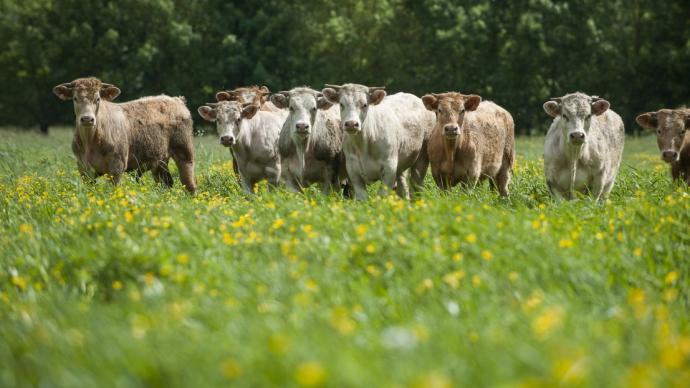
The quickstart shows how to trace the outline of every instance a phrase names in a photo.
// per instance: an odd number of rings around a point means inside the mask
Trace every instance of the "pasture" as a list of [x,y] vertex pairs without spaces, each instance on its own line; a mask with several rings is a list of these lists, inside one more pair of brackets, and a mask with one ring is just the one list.
[[406,202],[393,196],[358,202],[323,196],[314,187],[301,196],[260,186],[257,198],[247,199],[233,177],[229,154],[213,136],[196,138],[198,195],[187,195],[177,179],[172,190],[155,185],[149,173],[139,184],[129,173],[116,189],[103,179],[92,185],[80,181],[70,149],[71,130],[53,130],[50,136],[7,130],[0,130],[0,386],[331,386],[336,387],[559,386],[686,386],[690,380],[690,190],[672,185],[667,167],[659,159],[654,137],[627,137],[622,168],[608,202],[599,205],[587,199],[558,203],[550,198],[544,180],[541,158],[543,138],[519,138],[510,198],[502,200],[485,186],[473,191],[439,192],[428,175],[423,196]]

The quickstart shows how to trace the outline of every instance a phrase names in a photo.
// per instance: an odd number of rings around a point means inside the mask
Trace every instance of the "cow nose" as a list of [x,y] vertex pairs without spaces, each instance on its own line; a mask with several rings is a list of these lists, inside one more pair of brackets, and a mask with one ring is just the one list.
[[678,152],[671,150],[666,150],[662,152],[662,159],[666,161],[673,161],[677,160],[678,156]]
[[359,126],[359,122],[355,120],[349,120],[345,122],[345,128],[350,129],[357,129]]
[[95,121],[95,118],[92,116],[83,116],[79,119],[82,124],[93,125]]
[[225,146],[229,146],[234,144],[234,137],[227,135],[223,135],[225,136],[221,136],[220,140],[221,144]]
[[583,132],[578,132],[571,132],[569,135],[570,140],[574,142],[581,142],[585,140],[585,133]]
[[454,124],[444,125],[444,130],[446,134],[457,134],[459,130],[459,129],[458,125]]
[[296,129],[300,132],[307,132],[310,126],[308,123],[297,123],[296,125]]

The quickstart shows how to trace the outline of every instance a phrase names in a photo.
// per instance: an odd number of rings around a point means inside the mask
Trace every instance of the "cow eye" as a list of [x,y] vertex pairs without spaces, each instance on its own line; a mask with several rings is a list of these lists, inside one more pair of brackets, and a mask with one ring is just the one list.
[[362,106],[362,108],[367,108],[368,106],[367,102],[366,104],[365,102]]
[[564,115],[562,116],[567,123],[569,120],[570,119],[566,116]]
[[344,107],[344,106],[341,102],[339,105],[342,110]]
[[315,112],[317,110],[316,107],[312,107],[311,110],[313,112]]
[[659,129],[656,130],[657,134],[661,134],[661,130]]
[[294,112],[294,107],[289,107],[289,111],[292,112]]

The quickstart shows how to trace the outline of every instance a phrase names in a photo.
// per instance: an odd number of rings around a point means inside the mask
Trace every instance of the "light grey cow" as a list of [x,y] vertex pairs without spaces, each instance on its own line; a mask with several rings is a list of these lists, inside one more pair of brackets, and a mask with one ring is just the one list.
[[316,183],[321,183],[322,192],[326,195],[332,190],[339,190],[341,181],[346,180],[346,175],[342,153],[342,137],[339,130],[339,110],[327,101],[321,93],[307,87],[298,87],[288,91],[284,91],[271,95],[270,100],[276,107],[290,111],[280,133],[279,150],[283,164],[283,176],[289,190],[299,192],[304,188]]
[[198,108],[198,112],[205,120],[216,123],[220,141],[223,146],[231,148],[240,176],[240,180],[244,190],[249,193],[254,193],[254,186],[260,181],[265,179],[273,186],[278,185],[281,175],[281,162],[278,150],[278,140],[281,127],[286,117],[285,113],[281,111],[276,112],[260,111],[258,104],[242,104],[236,101],[222,101],[215,103],[209,103]]
[[429,134],[435,123],[435,116],[425,108],[421,99],[411,94],[403,93],[387,96],[382,87],[371,87],[355,84],[346,84],[341,86],[329,85],[321,91],[331,103],[340,105],[341,126],[345,133],[343,144],[348,176],[353,186],[356,198],[364,201],[367,197],[366,185],[380,180],[383,184],[380,194],[387,194],[389,189],[395,189],[399,197],[406,198],[410,195],[405,175],[410,170],[413,192],[417,192],[421,187],[429,164],[426,147]]
[[552,194],[557,198],[573,199],[575,191],[591,195],[596,200],[605,199],[611,190],[620,167],[624,144],[624,125],[620,116],[610,109],[610,103],[603,99],[577,92],[547,101],[543,106],[544,110],[554,118],[545,140],[544,157],[544,166],[547,183]]

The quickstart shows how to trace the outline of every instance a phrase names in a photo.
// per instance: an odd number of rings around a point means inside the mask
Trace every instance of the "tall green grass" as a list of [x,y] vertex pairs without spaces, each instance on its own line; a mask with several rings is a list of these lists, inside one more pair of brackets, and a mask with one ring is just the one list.
[[360,386],[686,386],[690,380],[690,322],[688,304],[690,273],[690,190],[673,185],[651,138],[628,138],[621,174],[607,203],[597,204],[585,199],[558,203],[550,198],[542,176],[541,139],[518,139],[518,157],[509,199],[500,199],[485,186],[469,191],[439,192],[428,178],[424,195],[411,201],[375,197],[363,203],[322,196],[314,188],[299,196],[282,190],[270,192],[263,185],[257,198],[243,196],[232,173],[228,152],[212,138],[196,138],[199,190],[196,197],[187,196],[178,181],[172,190],[156,186],[148,174],[140,184],[128,175],[116,189],[103,180],[91,185],[82,183],[75,171],[68,131],[55,131],[49,136],[5,130],[0,132],[0,373],[0,386]]

